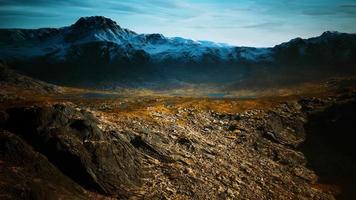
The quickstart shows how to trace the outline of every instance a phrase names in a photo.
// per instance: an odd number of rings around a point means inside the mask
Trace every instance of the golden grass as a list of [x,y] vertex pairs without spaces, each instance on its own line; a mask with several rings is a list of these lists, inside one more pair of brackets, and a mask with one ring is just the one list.
[[[60,87],[61,94],[41,94],[34,91],[26,90],[10,86],[4,86],[0,89],[0,93],[19,97],[10,101],[2,102],[1,107],[37,104],[49,104],[61,102],[70,102],[92,108],[97,108],[102,105],[109,105],[109,109],[105,110],[105,112],[123,115],[138,116],[150,118],[152,112],[174,114],[178,109],[190,108],[198,110],[211,110],[224,113],[235,113],[244,111],[250,109],[261,109],[268,108],[280,102],[288,100],[296,100],[301,97],[312,96],[324,96],[335,92],[336,89],[325,83],[304,83],[299,85],[277,88],[271,88],[263,90],[252,90],[222,91],[215,88],[209,88],[191,87],[161,91],[156,91],[144,89],[123,89],[111,91],[107,90],[86,89],[66,87]],[[85,98],[85,95],[90,93],[112,95],[110,98]],[[211,93],[224,93],[226,98],[206,98]],[[180,96],[175,96],[178,94],[183,94]]]

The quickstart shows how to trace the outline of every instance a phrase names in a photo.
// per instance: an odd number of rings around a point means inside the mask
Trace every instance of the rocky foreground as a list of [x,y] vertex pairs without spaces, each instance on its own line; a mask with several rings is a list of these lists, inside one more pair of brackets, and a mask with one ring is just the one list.
[[273,98],[251,100],[188,98],[179,97],[113,98],[92,99],[65,97],[60,95],[43,98],[35,96],[22,96],[17,98],[1,95],[0,130],[0,199],[209,199],[353,199],[356,195],[356,157],[354,148],[356,144],[356,130],[354,125],[356,117],[356,93],[350,90],[316,96]]

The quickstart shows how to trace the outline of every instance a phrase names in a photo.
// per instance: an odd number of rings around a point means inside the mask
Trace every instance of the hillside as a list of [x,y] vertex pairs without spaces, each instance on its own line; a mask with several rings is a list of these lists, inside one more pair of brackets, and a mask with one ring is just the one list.
[[180,90],[169,89],[162,91],[153,91],[146,89],[98,90],[56,86],[21,74],[2,65],[0,69],[0,198],[5,200],[20,199],[168,199],[325,199],[351,199],[355,196],[355,173],[356,159],[352,152],[355,145],[355,130],[354,126],[356,99],[355,78],[330,79],[326,82],[308,82],[290,87],[285,85],[269,90],[249,90],[245,88],[224,93],[214,88],[205,91],[197,87]]
[[[353,122],[355,115],[355,81],[346,79],[330,82],[326,90],[308,91],[297,95],[260,97],[256,99],[156,96],[88,96],[88,91],[70,89],[75,93],[39,93],[35,88],[25,95],[20,92],[11,95],[22,97],[10,99],[0,95],[0,163],[0,199],[193,199],[349,199],[355,195],[355,173],[356,159],[351,153],[355,144]],[[18,91],[23,90],[20,83]]]

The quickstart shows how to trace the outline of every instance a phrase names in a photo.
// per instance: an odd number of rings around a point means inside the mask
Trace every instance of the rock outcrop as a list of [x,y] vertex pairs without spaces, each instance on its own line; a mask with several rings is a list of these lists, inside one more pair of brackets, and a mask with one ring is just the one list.
[[55,166],[64,174],[85,188],[94,191],[107,195],[122,196],[129,194],[129,190],[134,188],[139,185],[142,174],[140,162],[140,157],[133,146],[125,139],[116,133],[104,132],[99,128],[97,119],[87,112],[82,110],[78,110],[72,107],[58,104],[52,106],[11,108],[6,110],[7,119],[4,128],[19,136],[37,151],[42,154]]
[[48,161],[46,157],[39,153],[18,136],[7,131],[0,130],[0,199],[7,200],[15,200],[28,199],[39,200],[44,199],[48,200],[57,199],[63,199],[84,200],[88,198],[88,195],[83,188],[62,173],[52,164]]

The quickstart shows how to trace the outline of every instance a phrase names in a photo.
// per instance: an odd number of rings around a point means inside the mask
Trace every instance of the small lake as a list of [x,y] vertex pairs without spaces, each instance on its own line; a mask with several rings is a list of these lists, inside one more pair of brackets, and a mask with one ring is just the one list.
[[119,96],[117,94],[101,93],[89,92],[91,93],[87,93],[83,94],[83,97],[89,99],[105,98],[114,98]]
[[224,93],[210,93],[206,95],[209,97],[212,98],[223,98],[227,95]]

